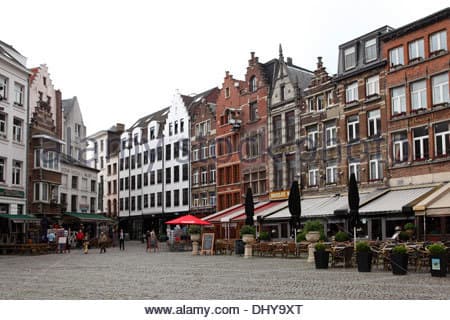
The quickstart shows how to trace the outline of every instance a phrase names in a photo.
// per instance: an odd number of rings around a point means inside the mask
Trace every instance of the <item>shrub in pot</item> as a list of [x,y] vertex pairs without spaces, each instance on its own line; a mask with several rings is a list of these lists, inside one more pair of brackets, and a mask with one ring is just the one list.
[[439,277],[445,277],[447,273],[447,264],[448,264],[446,248],[444,245],[435,243],[427,247],[427,248],[430,253],[430,271],[432,276]]
[[314,254],[315,264],[316,269],[326,269],[328,268],[329,258],[329,253],[330,252],[326,251],[326,246],[322,243],[320,242],[315,245],[315,250]]
[[349,236],[346,232],[338,231],[335,235],[335,241],[340,242],[344,242],[349,240]]
[[404,227],[406,233],[408,234],[409,238],[413,238],[412,237],[415,231],[416,227],[414,224],[415,223],[408,222],[410,223],[406,223]]
[[254,241],[256,233],[256,228],[253,226],[247,225],[245,225],[241,227],[240,232],[242,239],[245,243],[251,243]]
[[269,232],[265,231],[261,231],[259,235],[259,240],[264,241],[269,241],[270,239],[270,237]]
[[391,263],[392,271],[394,275],[404,275],[407,273],[408,261],[407,249],[405,245],[397,245],[392,249],[391,256]]
[[190,225],[188,229],[188,233],[191,237],[191,240],[194,241],[198,241],[200,240],[201,228],[199,225]]
[[304,232],[306,237],[306,235],[307,233],[312,231],[319,232],[320,234],[319,240],[324,241],[325,239],[324,228],[323,223],[319,220],[310,220],[305,223],[302,233],[303,232]]
[[369,272],[371,271],[372,259],[372,252],[369,245],[367,241],[356,242],[356,256],[358,271],[361,272]]
[[399,240],[404,241],[408,241],[410,238],[410,234],[409,236],[408,232],[404,231],[401,231],[399,234]]

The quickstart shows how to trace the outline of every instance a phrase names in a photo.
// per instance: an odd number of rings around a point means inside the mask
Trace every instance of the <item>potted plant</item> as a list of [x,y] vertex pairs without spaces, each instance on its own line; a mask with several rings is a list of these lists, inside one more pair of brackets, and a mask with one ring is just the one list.
[[329,258],[329,253],[326,249],[326,245],[321,242],[320,242],[315,245],[314,259],[316,268],[317,269],[326,269],[328,268]]
[[394,275],[405,275],[407,272],[408,260],[407,249],[405,245],[397,245],[392,249],[391,256],[391,263],[392,271]]
[[399,234],[399,240],[402,241],[406,242],[407,241],[410,239],[410,235],[405,231],[401,231]]
[[242,239],[246,244],[250,244],[253,242],[254,242],[256,231],[255,227],[249,225],[245,225],[241,227],[240,232]]
[[427,248],[430,253],[430,267],[431,275],[437,277],[445,277],[447,272],[447,251],[445,246],[441,244],[436,243],[427,247]]
[[199,241],[200,239],[201,231],[201,227],[198,225],[190,225],[188,229],[188,234],[190,235],[191,239],[191,241]]
[[270,237],[269,232],[265,231],[261,231],[259,235],[259,240],[262,241],[269,241],[270,239]]
[[335,235],[335,241],[338,242],[345,242],[349,240],[349,236],[346,232],[340,231],[338,231]]
[[372,252],[369,245],[367,241],[356,242],[356,256],[358,271],[361,272],[369,272],[371,271],[372,259]]
[[322,237],[322,241],[324,237],[323,229],[323,225],[321,221],[319,220],[309,220],[311,221],[307,221],[305,225],[304,230],[306,233],[305,237],[307,241],[312,242],[316,242],[320,240]]
[[406,223],[404,227],[405,231],[408,235],[410,239],[411,239],[414,234],[415,230],[416,227],[415,227],[414,223],[408,222],[410,223]]

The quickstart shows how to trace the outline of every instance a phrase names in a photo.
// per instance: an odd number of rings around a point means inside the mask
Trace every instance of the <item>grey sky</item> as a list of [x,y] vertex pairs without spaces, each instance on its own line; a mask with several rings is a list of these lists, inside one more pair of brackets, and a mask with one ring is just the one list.
[[121,1],[52,1],[48,0],[32,1],[16,0],[2,3],[2,31],[0,39],[12,45],[28,58],[28,68],[47,63],[55,87],[61,89],[64,98],[78,97],[89,134],[107,128],[119,121],[129,126],[138,118],[169,105],[176,88],[183,94],[197,93],[221,84],[227,69],[237,78],[243,78],[251,51],[255,51],[262,63],[278,56],[278,46],[281,42],[285,57],[292,57],[295,64],[311,70],[315,70],[316,56],[322,56],[329,73],[336,73],[338,45],[384,25],[399,27],[449,6],[446,0],[411,1],[322,1],[285,1],[245,0],[211,1],[188,0],[140,1],[135,0]]

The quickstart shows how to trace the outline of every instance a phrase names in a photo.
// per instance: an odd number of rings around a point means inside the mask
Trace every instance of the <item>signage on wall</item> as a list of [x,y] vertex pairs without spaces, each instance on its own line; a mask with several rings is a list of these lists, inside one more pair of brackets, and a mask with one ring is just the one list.
[[288,199],[289,195],[289,190],[285,190],[281,191],[271,192],[269,195],[270,200],[284,200]]
[[14,190],[7,189],[1,188],[0,189],[0,196],[13,197],[20,198],[24,198],[24,191]]

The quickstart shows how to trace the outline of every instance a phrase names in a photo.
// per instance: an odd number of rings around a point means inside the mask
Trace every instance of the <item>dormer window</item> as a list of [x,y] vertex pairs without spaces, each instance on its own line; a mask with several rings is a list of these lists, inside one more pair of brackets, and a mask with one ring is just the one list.
[[255,92],[257,89],[257,80],[255,76],[254,76],[250,78],[249,89],[250,92]]
[[355,67],[356,63],[356,60],[355,47],[351,47],[349,48],[344,50],[344,66],[345,70],[347,70]]
[[377,50],[376,43],[376,39],[371,39],[365,42],[365,56],[366,62],[370,62],[377,59]]

